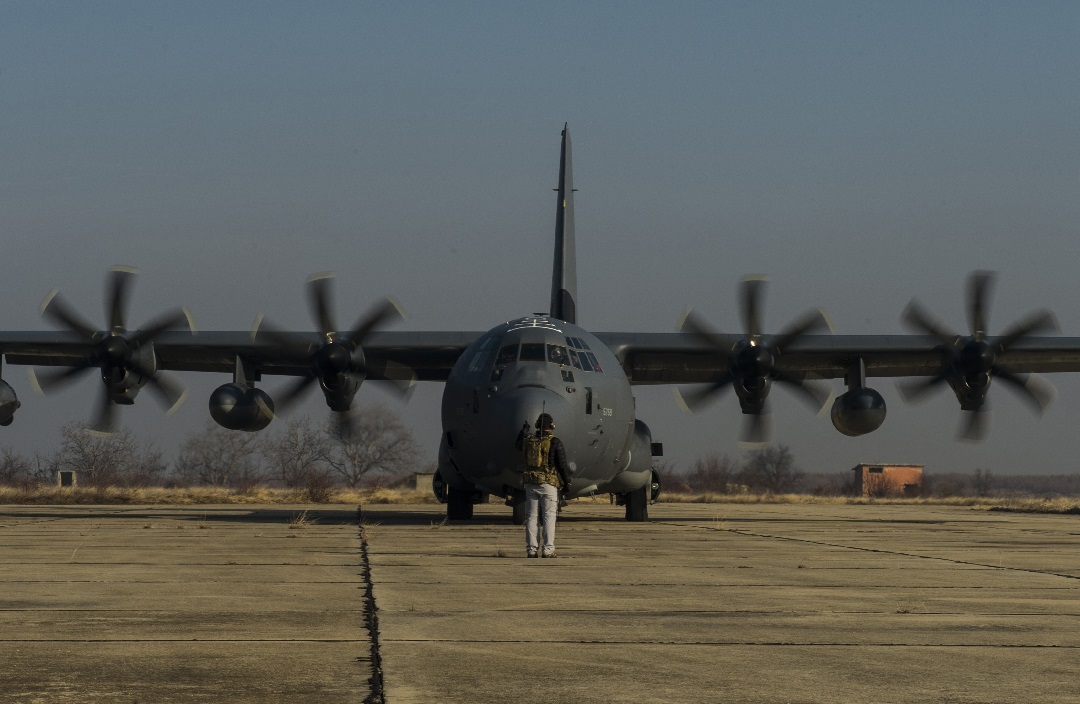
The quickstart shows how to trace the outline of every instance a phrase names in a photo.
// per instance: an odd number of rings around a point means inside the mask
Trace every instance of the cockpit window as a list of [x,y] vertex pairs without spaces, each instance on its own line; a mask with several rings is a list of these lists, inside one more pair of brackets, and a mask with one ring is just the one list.
[[516,360],[518,351],[518,346],[516,343],[509,345],[503,346],[500,350],[496,361],[496,365],[504,365],[511,364]]
[[593,369],[586,352],[580,351],[576,353],[580,361],[580,365],[583,370],[591,372]]
[[485,371],[491,367],[494,355],[494,351],[497,347],[501,339],[501,336],[492,336],[482,341],[474,355],[468,368],[469,372]]
[[579,360],[578,355],[574,350],[570,350],[569,355],[570,360],[573,366],[578,369],[582,369],[582,366]]
[[592,352],[587,353],[590,362],[594,371],[601,373],[603,372],[602,368],[595,356]]
[[565,366],[569,364],[566,348],[560,345],[548,344],[547,347],[547,357],[549,362]]
[[520,361],[531,361],[542,362],[546,361],[545,352],[545,343],[523,343],[521,346]]

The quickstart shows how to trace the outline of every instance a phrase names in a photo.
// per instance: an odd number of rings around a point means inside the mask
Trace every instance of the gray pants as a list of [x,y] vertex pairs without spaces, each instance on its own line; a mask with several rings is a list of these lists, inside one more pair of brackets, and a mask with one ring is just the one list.
[[526,545],[527,551],[538,551],[538,525],[539,511],[543,510],[543,554],[554,552],[555,527],[558,509],[558,493],[556,488],[549,484],[536,484],[526,483],[524,487],[527,502],[526,523]]

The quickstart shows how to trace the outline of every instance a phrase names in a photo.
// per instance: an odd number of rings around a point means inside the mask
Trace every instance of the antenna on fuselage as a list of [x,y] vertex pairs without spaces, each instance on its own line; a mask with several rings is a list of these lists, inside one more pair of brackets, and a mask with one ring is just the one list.
[[551,295],[550,317],[576,324],[576,295],[577,297],[573,197],[571,150],[571,142],[568,129],[568,122],[563,125],[558,187],[556,229]]

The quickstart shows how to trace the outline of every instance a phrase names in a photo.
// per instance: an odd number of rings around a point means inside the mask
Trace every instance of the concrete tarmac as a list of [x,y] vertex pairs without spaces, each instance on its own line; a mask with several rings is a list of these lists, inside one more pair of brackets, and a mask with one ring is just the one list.
[[961,507],[808,505],[653,505],[649,524],[626,523],[619,507],[577,503],[565,510],[558,527],[556,560],[525,560],[523,530],[507,525],[506,507],[479,507],[479,520],[463,525],[441,525],[441,514],[416,508],[374,507],[365,510],[386,700],[395,704],[410,702],[1080,702],[1080,517],[990,513]]
[[171,508],[143,507],[24,506],[0,508],[0,702],[291,702],[363,701],[370,693],[371,643],[365,623],[365,599],[356,508],[209,506]]
[[[0,507],[0,702],[195,701],[598,702],[1080,702],[1080,517],[993,513],[960,507],[808,505],[653,505],[649,524],[626,523],[619,507],[575,502],[565,510],[558,526],[558,559],[525,560],[522,528],[510,525],[505,506],[479,506],[474,522],[447,524],[441,506],[368,506],[360,530],[352,507]],[[318,522],[292,523],[305,508]]]

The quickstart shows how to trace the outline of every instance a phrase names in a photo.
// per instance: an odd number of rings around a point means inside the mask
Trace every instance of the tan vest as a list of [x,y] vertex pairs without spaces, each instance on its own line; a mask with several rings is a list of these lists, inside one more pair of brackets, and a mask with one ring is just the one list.
[[545,436],[538,438],[530,434],[525,437],[523,443],[523,450],[525,457],[526,468],[523,474],[523,483],[528,484],[548,484],[561,489],[561,480],[557,471],[552,465],[552,461],[550,456],[551,436]]

